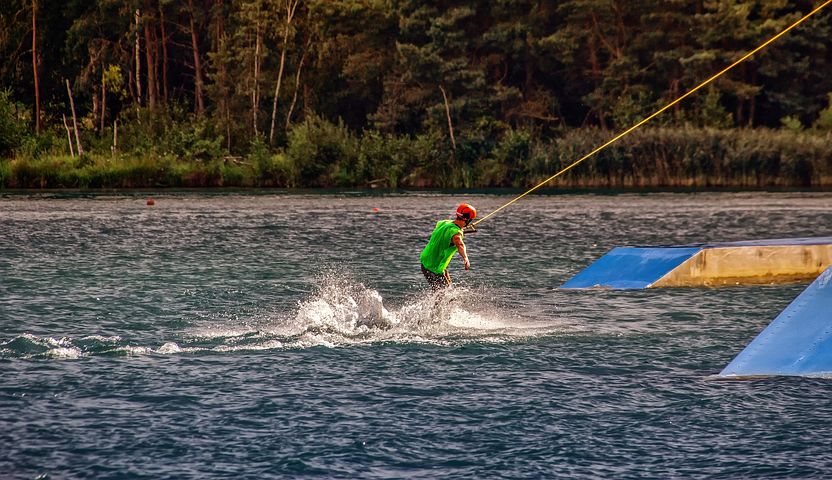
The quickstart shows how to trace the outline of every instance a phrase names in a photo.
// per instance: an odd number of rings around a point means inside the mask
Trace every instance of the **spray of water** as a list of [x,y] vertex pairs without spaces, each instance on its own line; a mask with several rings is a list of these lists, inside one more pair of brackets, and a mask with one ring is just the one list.
[[[355,281],[343,272],[329,272],[319,277],[314,293],[299,303],[296,311],[289,317],[275,321],[269,331],[274,334],[283,336],[287,344],[302,347],[317,345],[338,346],[380,342],[449,344],[454,343],[510,341],[519,337],[537,336],[541,333],[538,325],[532,324],[495,303],[489,291],[484,288],[453,287],[437,292],[425,290],[411,296],[398,306],[387,306],[378,291]],[[558,328],[552,327],[546,333],[552,333]]]
[[73,359],[93,355],[123,356],[184,354],[208,351],[215,352],[228,352],[321,347],[348,347],[356,345],[418,343],[441,345],[456,345],[468,343],[497,343],[568,332],[575,328],[565,322],[551,321],[544,325],[527,319],[494,301],[495,294],[487,288],[453,287],[437,292],[426,289],[410,295],[395,306],[387,305],[379,292],[353,279],[349,272],[332,269],[320,274],[315,281],[314,290],[288,312],[263,312],[255,318],[229,320],[193,327],[177,338],[152,345],[136,345],[117,336],[106,337],[98,335],[70,338],[37,337],[28,333],[0,343],[0,357]]

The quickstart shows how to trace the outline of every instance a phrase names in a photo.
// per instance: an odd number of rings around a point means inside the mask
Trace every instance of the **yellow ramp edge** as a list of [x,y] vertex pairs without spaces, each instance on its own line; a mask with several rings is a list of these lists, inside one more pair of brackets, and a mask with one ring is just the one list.
[[813,280],[832,264],[832,244],[816,244],[814,245],[782,245],[732,246],[705,248],[652,284],[649,288],[674,287],[775,284]]

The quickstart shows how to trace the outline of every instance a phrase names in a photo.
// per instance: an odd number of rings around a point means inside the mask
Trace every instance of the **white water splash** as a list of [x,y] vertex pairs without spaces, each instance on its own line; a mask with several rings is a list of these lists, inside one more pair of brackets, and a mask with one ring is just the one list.
[[45,356],[54,358],[59,359],[76,359],[83,355],[82,354],[81,350],[75,347],[56,347],[50,349],[43,354]]
[[130,356],[137,356],[150,354],[154,351],[152,348],[144,346],[131,346],[127,346],[121,347],[112,350],[117,353],[121,353]]
[[182,353],[182,348],[176,343],[172,342],[168,342],[159,347],[157,353],[163,354],[167,354]]
[[119,336],[87,335],[77,339],[44,337],[25,334],[0,344],[0,355],[21,358],[40,358],[75,359],[88,356],[107,355],[130,356],[187,354],[202,352],[236,352],[323,347],[332,348],[381,343],[413,343],[441,345],[458,345],[468,343],[499,343],[540,336],[574,332],[574,326],[564,321],[555,320],[542,325],[496,304],[494,293],[484,288],[476,289],[455,286],[439,292],[425,291],[405,299],[397,306],[386,305],[380,293],[341,273],[324,276],[317,282],[316,290],[289,312],[256,315],[241,322],[237,318],[199,327],[186,332],[171,332],[173,339],[150,345],[136,344]]
[[81,349],[74,345],[71,339],[66,337],[57,338],[51,337],[40,337],[26,333],[0,344],[0,355],[5,356],[18,356],[24,358],[36,358],[40,357],[60,359],[75,359],[84,355]]
[[484,289],[453,287],[436,293],[428,291],[408,299],[400,307],[387,306],[378,291],[351,280],[348,275],[331,274],[321,278],[314,293],[299,303],[296,311],[272,320],[258,330],[258,335],[281,338],[283,348],[337,347],[371,343],[428,343],[442,345],[476,342],[501,342],[569,330],[567,324],[551,325],[541,331],[539,323],[532,323],[495,304],[492,293]]
[[89,335],[91,336],[82,337],[81,340],[90,341],[94,341],[106,344],[116,344],[123,339],[119,336],[111,336],[93,335]]

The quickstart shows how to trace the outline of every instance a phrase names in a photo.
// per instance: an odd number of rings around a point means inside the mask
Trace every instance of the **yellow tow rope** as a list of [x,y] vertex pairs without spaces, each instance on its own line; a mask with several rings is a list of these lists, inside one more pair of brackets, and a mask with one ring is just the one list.
[[655,117],[721,76],[799,25],[820,11],[832,2],[832,0],[828,0],[783,30],[743,56],[727,67],[712,76],[697,86],[634,125],[614,137],[602,145],[596,148],[579,159],[505,204],[473,223],[474,227],[505,208],[538,189],[607,147],[638,128]]

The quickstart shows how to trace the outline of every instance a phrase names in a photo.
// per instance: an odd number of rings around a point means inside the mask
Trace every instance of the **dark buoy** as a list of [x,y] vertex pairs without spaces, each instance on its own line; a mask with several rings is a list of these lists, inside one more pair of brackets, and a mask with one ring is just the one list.
[[155,205],[155,201],[152,197],[148,197],[147,202],[146,200],[146,205],[149,206],[153,206]]

